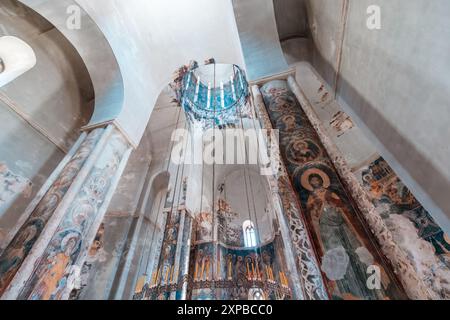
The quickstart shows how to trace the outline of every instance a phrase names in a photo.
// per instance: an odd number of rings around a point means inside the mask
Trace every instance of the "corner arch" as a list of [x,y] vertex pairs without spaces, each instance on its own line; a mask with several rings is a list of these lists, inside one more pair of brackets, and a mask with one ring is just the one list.
[[[97,25],[87,13],[74,0],[60,0],[56,2],[47,0],[17,0],[36,12],[48,21],[63,34],[76,50],[82,59],[88,71],[95,93],[95,101],[93,114],[88,124],[81,129],[89,129],[112,122],[116,119],[122,110],[124,101],[124,87],[122,75],[117,61],[109,43]],[[67,8],[74,5],[80,7],[81,21],[81,30],[71,30],[67,25]]]

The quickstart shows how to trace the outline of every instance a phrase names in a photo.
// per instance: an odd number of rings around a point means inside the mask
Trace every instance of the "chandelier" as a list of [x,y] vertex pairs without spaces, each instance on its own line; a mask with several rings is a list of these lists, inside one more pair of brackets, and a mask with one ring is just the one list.
[[242,114],[246,112],[245,108],[249,95],[248,84],[243,71],[237,65],[227,64],[219,64],[213,63],[200,66],[195,65],[184,74],[181,85],[181,104],[184,109],[187,116],[191,123],[199,123],[205,129],[214,127],[221,128],[234,125],[239,121]]

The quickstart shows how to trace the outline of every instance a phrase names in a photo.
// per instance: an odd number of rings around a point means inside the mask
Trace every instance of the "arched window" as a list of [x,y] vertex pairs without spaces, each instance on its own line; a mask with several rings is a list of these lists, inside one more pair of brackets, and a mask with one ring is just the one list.
[[265,295],[263,290],[259,288],[256,287],[251,289],[250,288],[248,296],[248,300],[265,300]]
[[244,243],[245,247],[254,247],[257,245],[256,236],[256,231],[253,222],[249,220],[248,220],[243,223],[243,227]]

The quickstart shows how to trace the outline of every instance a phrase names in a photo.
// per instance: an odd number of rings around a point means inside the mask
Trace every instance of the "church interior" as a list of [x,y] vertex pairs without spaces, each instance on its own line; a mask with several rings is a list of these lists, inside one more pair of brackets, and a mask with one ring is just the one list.
[[0,0],[0,300],[450,300],[450,73],[450,1],[442,0]]

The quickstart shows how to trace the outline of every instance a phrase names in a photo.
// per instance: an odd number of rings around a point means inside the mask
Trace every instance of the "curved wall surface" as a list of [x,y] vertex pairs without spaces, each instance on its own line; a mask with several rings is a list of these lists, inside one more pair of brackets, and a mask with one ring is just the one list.
[[[93,84],[95,93],[95,106],[94,113],[90,121],[89,125],[94,125],[116,119],[123,107],[124,93],[123,82],[119,66],[108,42],[96,24],[85,11],[72,0],[18,0],[41,15],[52,24],[68,39],[78,52],[86,66]],[[78,18],[78,15],[80,19],[79,27],[78,29],[74,19]]]
[[180,0],[161,0],[153,1],[131,0],[126,1],[114,0],[77,0],[78,4],[87,12],[98,25],[111,45],[121,69],[124,80],[125,97],[123,109],[118,118],[118,123],[135,145],[139,143],[159,95],[172,79],[172,75],[180,66],[188,63],[192,58],[200,62],[213,57],[219,62],[243,65],[242,55],[231,2],[226,0],[197,0],[193,6],[191,2]]

